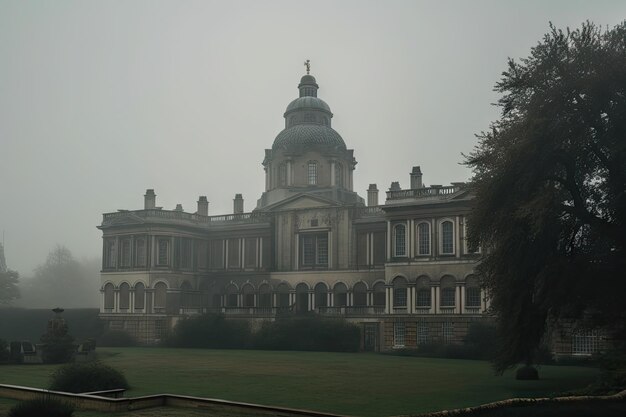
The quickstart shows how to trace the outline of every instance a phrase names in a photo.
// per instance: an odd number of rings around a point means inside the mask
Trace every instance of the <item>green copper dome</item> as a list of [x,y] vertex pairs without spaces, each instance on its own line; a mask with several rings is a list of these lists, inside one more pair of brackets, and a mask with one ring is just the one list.
[[342,138],[336,131],[329,127],[317,124],[300,124],[287,128],[280,132],[273,143],[272,149],[285,148],[293,146],[305,146],[318,145],[339,147],[345,150],[346,146]]

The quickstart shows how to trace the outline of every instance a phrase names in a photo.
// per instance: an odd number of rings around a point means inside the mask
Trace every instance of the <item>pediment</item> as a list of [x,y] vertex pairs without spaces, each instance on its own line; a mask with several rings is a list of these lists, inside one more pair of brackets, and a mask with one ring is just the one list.
[[279,202],[271,206],[266,208],[266,210],[278,210],[301,209],[336,206],[338,204],[331,200],[307,194],[299,194]]

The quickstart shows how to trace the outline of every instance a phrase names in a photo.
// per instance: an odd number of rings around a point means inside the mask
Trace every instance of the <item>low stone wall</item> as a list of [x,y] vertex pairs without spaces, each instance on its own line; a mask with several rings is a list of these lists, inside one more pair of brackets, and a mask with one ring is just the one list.
[[78,409],[106,412],[117,412],[142,409],[163,406],[169,406],[187,408],[201,408],[205,410],[213,410],[217,416],[220,410],[227,410],[232,413],[238,410],[248,413],[252,411],[262,415],[285,417],[303,416],[308,417],[348,417],[340,415],[313,411],[270,406],[198,397],[167,394],[163,394],[130,398],[112,398],[86,394],[76,394],[28,387],[0,384],[0,397],[21,400],[27,400],[45,397],[70,403]]
[[482,411],[498,409],[508,407],[542,404],[548,404],[563,403],[574,404],[578,402],[591,401],[626,401],[626,389],[616,394],[607,396],[574,396],[547,398],[515,398],[489,403],[473,407],[464,408],[412,415],[394,416],[397,417],[438,417],[465,416]]

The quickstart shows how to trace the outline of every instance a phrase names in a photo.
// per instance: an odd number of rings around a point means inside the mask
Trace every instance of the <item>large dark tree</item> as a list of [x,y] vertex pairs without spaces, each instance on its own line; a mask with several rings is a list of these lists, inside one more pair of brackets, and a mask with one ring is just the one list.
[[469,244],[486,248],[485,254],[478,268],[496,314],[501,343],[495,365],[498,372],[521,362],[532,363],[534,353],[552,324],[565,319],[591,320],[595,325],[606,326],[622,338],[626,316],[626,21],[612,29],[603,30],[588,22],[575,31],[552,29],[532,50],[529,57],[518,61],[509,60],[507,69],[494,89],[502,95],[497,104],[502,108],[501,118],[493,123],[490,130],[479,135],[479,143],[465,161],[473,170],[472,186],[476,196],[476,205],[469,219]]
[[18,286],[19,275],[16,271],[8,270],[4,271],[0,270],[0,305],[4,304],[8,304],[15,299],[19,298],[20,294]]

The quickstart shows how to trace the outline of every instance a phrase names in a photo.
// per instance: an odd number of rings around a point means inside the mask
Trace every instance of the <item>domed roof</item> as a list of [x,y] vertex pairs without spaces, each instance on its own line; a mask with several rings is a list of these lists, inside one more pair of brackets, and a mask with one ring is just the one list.
[[292,101],[287,107],[285,114],[286,114],[298,109],[311,109],[322,110],[331,113],[330,108],[326,102],[319,98],[310,96],[303,96],[305,97],[300,97]]
[[278,134],[273,144],[272,149],[282,148],[297,145],[323,145],[340,147],[346,149],[345,143],[339,134],[333,129],[323,125],[315,124],[299,124],[285,129]]
[[304,75],[301,79],[300,84],[313,84],[317,85],[316,80],[312,75],[306,74],[308,75]]

